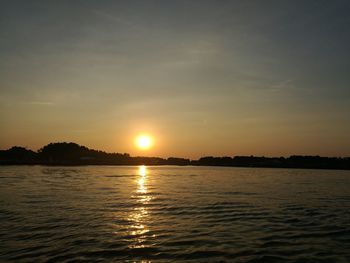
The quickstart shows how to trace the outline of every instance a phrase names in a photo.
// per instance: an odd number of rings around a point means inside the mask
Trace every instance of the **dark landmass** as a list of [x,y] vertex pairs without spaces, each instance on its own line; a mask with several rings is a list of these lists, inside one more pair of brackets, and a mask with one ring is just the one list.
[[305,156],[275,157],[236,156],[234,157],[203,157],[197,160],[193,160],[182,158],[169,157],[168,159],[156,157],[133,157],[126,153],[107,153],[102,151],[90,149],[84,146],[81,146],[75,143],[51,143],[45,146],[36,152],[25,148],[16,146],[6,150],[0,150],[0,165],[183,165],[206,166],[250,167],[288,168],[330,169],[350,169],[350,157],[341,158],[335,157]]

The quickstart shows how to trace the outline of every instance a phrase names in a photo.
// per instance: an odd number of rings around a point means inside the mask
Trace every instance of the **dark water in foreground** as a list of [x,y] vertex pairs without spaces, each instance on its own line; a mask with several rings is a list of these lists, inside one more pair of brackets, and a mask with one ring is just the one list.
[[105,261],[126,262],[313,262],[350,262],[350,171],[230,168],[190,167],[114,167],[102,166],[80,167],[59,167],[23,166],[19,167],[0,167],[0,261],[33,262]]

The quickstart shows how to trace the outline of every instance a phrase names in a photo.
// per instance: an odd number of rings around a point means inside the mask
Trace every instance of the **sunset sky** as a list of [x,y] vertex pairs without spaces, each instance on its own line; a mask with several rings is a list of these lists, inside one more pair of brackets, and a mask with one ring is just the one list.
[[[6,149],[16,144],[36,150],[49,142],[70,141],[110,152],[127,152],[133,155],[158,156],[162,157],[175,156],[194,158],[206,155],[226,156],[243,155],[288,156],[292,154],[305,154],[329,156],[350,156],[350,1],[260,1],[102,1],[32,1],[0,0],[0,149]],[[135,146],[135,136],[148,133],[153,139],[153,147],[146,151],[140,151]]]

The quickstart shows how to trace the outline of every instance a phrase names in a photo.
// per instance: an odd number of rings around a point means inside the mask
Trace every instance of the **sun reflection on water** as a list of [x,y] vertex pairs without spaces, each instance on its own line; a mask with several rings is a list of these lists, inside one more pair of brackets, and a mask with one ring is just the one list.
[[139,166],[138,174],[143,177],[145,177],[147,174],[147,169],[145,165],[140,165],[142,166]]
[[146,166],[143,165],[139,167],[138,173],[140,177],[137,180],[138,187],[136,192],[140,194],[147,194],[147,189],[145,185],[146,181],[146,177],[147,173]]
[[149,193],[147,187],[147,179],[148,172],[146,166],[143,165],[138,167],[138,176],[136,179],[136,189],[131,198],[136,199],[139,206],[135,207],[129,215],[127,219],[131,223],[129,227],[129,235],[133,236],[134,238],[131,243],[129,247],[134,248],[144,248],[148,237],[147,234],[150,231],[145,221],[149,221],[149,213],[146,205],[151,201],[152,197]]

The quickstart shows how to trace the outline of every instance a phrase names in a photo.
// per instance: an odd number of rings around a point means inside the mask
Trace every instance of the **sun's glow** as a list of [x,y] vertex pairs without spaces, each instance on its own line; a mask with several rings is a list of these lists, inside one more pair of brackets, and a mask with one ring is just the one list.
[[141,135],[136,138],[136,145],[138,148],[142,150],[146,150],[150,148],[151,146],[152,148],[153,142],[152,137],[151,137],[148,135]]

